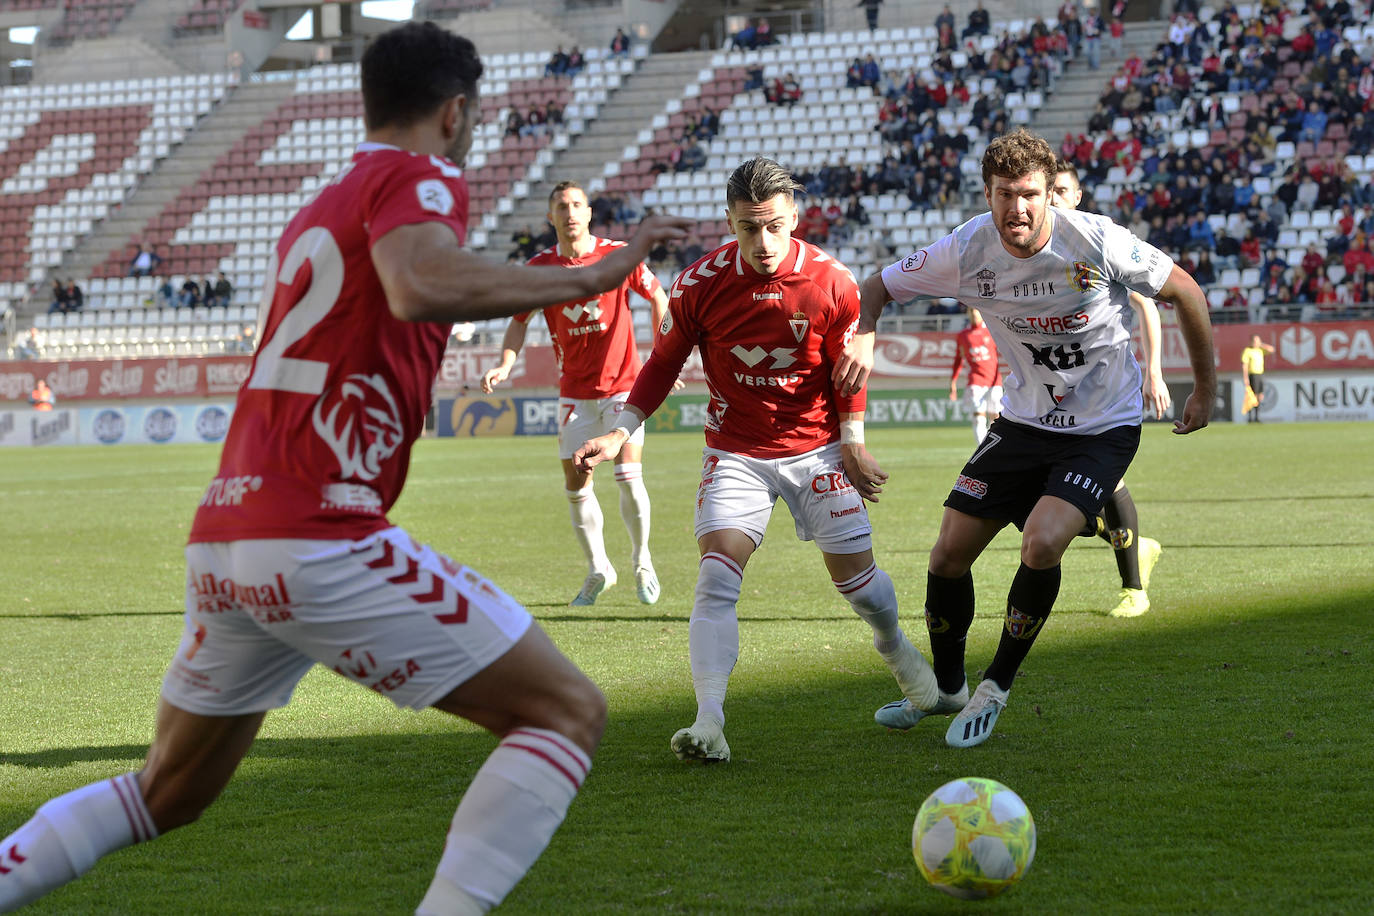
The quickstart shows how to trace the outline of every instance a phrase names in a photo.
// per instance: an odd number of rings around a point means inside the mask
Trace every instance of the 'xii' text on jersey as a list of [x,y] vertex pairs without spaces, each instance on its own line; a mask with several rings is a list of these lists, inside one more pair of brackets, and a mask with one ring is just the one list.
[[[625,281],[615,288],[587,300],[562,303],[542,309],[560,367],[560,395],[565,398],[593,400],[630,390],[641,367],[636,343],[628,293],[631,289],[650,301],[662,289],[657,279],[642,263]],[[579,267],[594,263],[626,243],[596,237],[594,249],[584,257],[563,258],[555,248],[546,249],[529,260],[528,264]],[[534,313],[530,312],[516,316],[516,321],[527,322]]]
[[1141,372],[1129,345],[1131,331],[1128,289],[1154,298],[1169,277],[1174,263],[1169,257],[1104,216],[1052,208],[1045,218],[1052,222],[1050,242],[1029,258],[1015,258],[1004,249],[990,213],[973,218],[936,242],[883,269],[882,278],[891,296],[901,303],[919,296],[952,296],[980,310],[1009,372],[1004,382],[1003,418],[1037,428],[1080,434],[1096,433],[1120,425],[1139,425],[1142,415]]
[[369,252],[374,242],[401,225],[437,221],[449,225],[461,244],[466,232],[469,191],[460,170],[446,159],[412,153],[376,143],[364,143],[347,166],[287,225],[273,255],[257,353],[238,397],[217,475],[203,497],[191,530],[191,542],[278,538],[358,538],[390,526],[385,517],[404,485],[412,443],[420,435],[449,331],[449,325],[400,321],[392,315]]
[[[853,334],[859,313],[858,287],[850,271],[816,246],[794,239],[790,251],[773,275],[761,275],[747,264],[733,241],[703,257],[680,274],[671,289],[669,307],[651,363],[661,358],[676,372],[696,345],[699,349],[710,392],[704,435],[709,447],[760,458],[774,458],[800,454],[838,440],[838,414],[863,411],[866,393],[841,397],[830,380],[831,367]],[[638,385],[628,402],[648,414],[662,402],[640,403]]]

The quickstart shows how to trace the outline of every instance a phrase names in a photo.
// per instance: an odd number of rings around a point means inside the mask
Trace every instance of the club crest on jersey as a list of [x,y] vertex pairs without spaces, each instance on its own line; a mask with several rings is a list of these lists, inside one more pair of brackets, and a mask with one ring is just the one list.
[[975,279],[978,291],[978,295],[982,298],[994,298],[996,295],[996,275],[992,270],[985,268],[975,274]]
[[1101,276],[1100,268],[1090,262],[1082,261],[1075,261],[1070,265],[1066,267],[1066,273],[1070,286],[1082,292],[1087,292],[1096,286]]
[[905,272],[912,272],[920,270],[925,264],[927,257],[927,252],[923,249],[915,252],[907,256],[901,263],[901,269]]
[[798,343],[802,343],[805,338],[809,327],[809,321],[805,315],[800,312],[796,312],[788,322],[792,330],[794,336]]
[[427,179],[416,184],[416,191],[419,204],[421,208],[438,214],[442,216],[448,216],[454,208],[454,200],[451,192],[444,182],[437,179]]

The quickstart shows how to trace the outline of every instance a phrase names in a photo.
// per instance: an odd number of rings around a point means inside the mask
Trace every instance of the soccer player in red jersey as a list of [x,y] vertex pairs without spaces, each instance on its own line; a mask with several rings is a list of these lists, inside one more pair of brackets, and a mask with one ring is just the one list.
[[976,442],[981,443],[987,433],[989,422],[997,417],[1002,396],[1001,376],[996,346],[984,323],[980,312],[975,308],[968,308],[970,325],[958,333],[956,341],[956,353],[951,373],[949,397],[951,401],[957,400],[957,381],[965,362],[969,368],[967,392],[974,419],[973,424]]
[[299,680],[317,663],[408,708],[434,707],[470,720],[498,734],[500,743],[473,777],[454,816],[435,876],[417,911],[422,914],[482,913],[499,903],[543,851],[588,772],[607,714],[603,695],[548,639],[523,608],[477,572],[415,542],[385,517],[404,484],[412,442],[420,435],[435,374],[453,321],[512,315],[531,306],[594,296],[619,284],[660,240],[685,237],[686,220],[648,219],[626,247],[581,270],[497,265],[463,250],[469,198],[461,165],[480,119],[480,60],[471,42],[429,23],[408,23],[374,39],[360,65],[367,135],[351,161],[289,222],[276,249],[261,342],[238,401],[217,474],[202,497],[187,546],[186,630],[163,681],[155,738],[143,768],[54,798],[1,843],[0,911],[8,912],[87,872],[101,856],[192,822],[220,793],[251,745],[268,710],[286,704]]
[[653,353],[636,382],[616,427],[579,448],[573,459],[586,470],[616,454],[632,433],[662,403],[694,345],[699,348],[709,388],[703,469],[696,503],[695,530],[701,556],[689,632],[689,653],[698,709],[694,724],[673,734],[670,747],[682,760],[727,761],[731,752],[723,734],[725,693],[740,648],[736,609],[745,565],[762,541],[774,503],[782,497],[792,513],[799,538],[816,541],[834,585],[874,630],[874,644],[906,695],[919,703],[934,704],[938,693],[932,669],[899,628],[896,594],[890,577],[875,565],[865,499],[876,501],[887,476],[863,445],[864,391],[840,396],[830,381],[831,366],[851,336],[859,314],[858,287],[849,270],[818,248],[791,236],[799,221],[793,193],[802,189],[778,163],[758,157],[741,164],[730,177],[726,191],[727,215],[735,240],[706,255],[678,275]]
[[[655,276],[642,263],[621,285],[594,298],[551,305],[542,310],[560,364],[559,449],[574,532],[588,562],[588,575],[571,605],[593,605],[601,591],[618,581],[604,547],[602,511],[594,493],[592,474],[573,465],[572,454],[584,441],[606,432],[617,419],[641,367],[629,302],[630,289],[651,302],[652,327],[657,329],[667,309],[667,297]],[[657,602],[660,590],[649,552],[650,503],[642,472],[643,431],[641,427],[623,446],[615,464],[615,477],[620,489],[620,511],[630,537],[632,566],[639,600],[647,605]],[[624,244],[589,234],[591,212],[586,193],[573,181],[558,183],[550,194],[548,219],[557,234],[557,246],[536,254],[528,263],[579,267],[596,262]],[[501,362],[483,376],[481,387],[488,394],[509,375],[522,348],[532,311],[514,317],[505,333]]]

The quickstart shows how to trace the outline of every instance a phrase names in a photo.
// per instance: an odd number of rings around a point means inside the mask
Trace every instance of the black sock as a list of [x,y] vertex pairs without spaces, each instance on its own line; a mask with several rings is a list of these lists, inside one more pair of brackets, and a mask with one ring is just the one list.
[[964,664],[966,636],[974,618],[974,592],[972,575],[970,571],[957,578],[944,578],[928,572],[925,612],[934,670],[940,690],[950,694],[958,692],[965,680]]
[[1139,589],[1143,587],[1140,578],[1138,543],[1138,516],[1136,507],[1126,487],[1119,487],[1109,498],[1104,508],[1108,538],[1113,548],[1123,588]]
[[1057,595],[1061,580],[1061,566],[1057,565],[1045,570],[1032,569],[1021,563],[1009,591],[1005,623],[993,661],[987,668],[984,677],[996,682],[1002,690],[1009,689],[1020,665],[1025,658],[1049,614]]

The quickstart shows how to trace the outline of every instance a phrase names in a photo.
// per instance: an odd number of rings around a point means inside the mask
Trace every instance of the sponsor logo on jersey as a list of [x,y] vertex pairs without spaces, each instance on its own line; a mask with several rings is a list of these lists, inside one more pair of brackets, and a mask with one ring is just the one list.
[[153,442],[164,443],[172,440],[176,435],[178,423],[176,414],[168,408],[162,407],[157,407],[148,412],[144,420],[144,432],[147,438]]
[[671,310],[665,310],[664,316],[660,324],[659,330],[660,336],[665,336],[670,332],[673,326],[673,322]]
[[452,193],[443,181],[436,179],[427,179],[416,184],[416,192],[418,201],[421,208],[438,214],[442,216],[448,216],[454,208],[454,199]]
[[341,478],[371,481],[380,476],[386,463],[404,442],[404,433],[398,406],[384,377],[378,374],[352,374],[332,390],[325,392],[315,404],[312,420],[316,434],[329,446],[339,464]]
[[926,262],[927,258],[927,252],[923,249],[915,252],[907,256],[901,263],[901,270],[905,272],[912,272],[920,270]]
[[600,297],[581,302],[576,302],[563,306],[561,310],[565,318],[575,326],[568,329],[568,335],[573,336],[580,336],[605,330],[606,326],[598,320],[604,312],[600,305]]
[[795,348],[774,347],[769,351],[758,345],[748,348],[736,344],[730,351],[734,356],[750,368],[754,368],[767,357],[772,357],[771,369],[778,370],[784,369],[796,362]]
[[810,485],[812,492],[826,498],[854,489],[852,485],[848,480],[842,469],[838,469],[815,475],[812,480]]
[[1068,428],[1076,426],[1076,415],[1064,413],[1061,405],[1063,400],[1074,391],[1074,386],[1067,387],[1062,394],[1059,393],[1056,385],[1048,383],[1043,384],[1056,406],[1049,412],[1038,419],[1044,425],[1056,428]]
[[784,296],[779,290],[772,292],[755,292],[751,295],[754,301],[776,300],[781,300]]
[[806,336],[809,326],[809,321],[803,313],[797,311],[788,322],[794,336],[798,343],[802,343]]
[[863,509],[862,505],[854,506],[838,511],[834,510],[830,510],[830,517],[833,519],[841,518],[847,516],[860,513]]
[[996,297],[996,275],[992,270],[985,268],[976,273],[974,277],[978,292],[979,297],[991,299]]
[[258,492],[261,488],[263,482],[261,476],[247,475],[215,478],[209,484],[200,502],[201,506],[240,506],[246,494]]
[[1082,292],[1088,292],[1100,283],[1101,273],[1099,268],[1090,262],[1082,261],[1075,261],[1070,265],[1066,267],[1066,274],[1071,287]]
[[113,444],[118,442],[124,437],[126,428],[126,420],[122,411],[110,408],[99,410],[94,419],[92,425],[93,434],[98,441],[104,444]]
[[1029,333],[1046,335],[1063,334],[1073,334],[1083,330],[1088,326],[1091,317],[1085,312],[1078,312],[1068,315],[1028,316],[998,316],[998,320],[1009,330],[1018,333]]
[[1055,295],[1056,291],[1052,281],[1030,281],[1022,283],[1014,283],[1011,288],[1013,298],[1028,298]]
[[980,480],[965,475],[961,474],[957,477],[953,489],[966,494],[978,499],[982,499],[987,493],[988,488],[986,483]]

